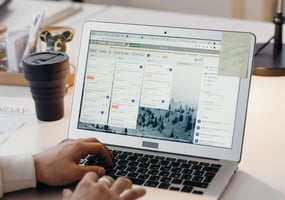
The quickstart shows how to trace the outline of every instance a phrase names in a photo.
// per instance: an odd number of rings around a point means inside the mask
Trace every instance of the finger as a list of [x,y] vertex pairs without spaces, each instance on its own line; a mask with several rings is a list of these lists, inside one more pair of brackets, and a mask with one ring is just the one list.
[[91,172],[98,174],[96,175],[100,177],[104,175],[105,175],[105,169],[102,167],[94,165],[86,166],[75,165],[76,169],[73,171],[77,173],[76,176],[77,174],[77,179],[81,179],[86,173]]
[[95,155],[99,155],[108,165],[112,165],[112,156],[111,152],[107,149],[106,148],[103,144],[99,143],[89,142],[84,142],[78,147],[81,153],[79,154],[80,158],[86,157],[89,154]]
[[74,139],[65,139],[63,140],[58,144],[67,143],[74,141]]
[[111,191],[116,192],[114,193],[120,194],[127,189],[130,189],[132,187],[132,183],[131,180],[125,177],[119,177],[114,183],[112,187],[111,186]]
[[108,176],[102,176],[100,179],[99,177],[98,184],[104,184],[105,185],[109,188],[113,185],[114,181],[114,179],[112,177]]
[[98,179],[98,176],[103,176],[105,173],[105,169],[103,167],[95,166],[82,166],[75,164],[73,166],[72,172],[73,172],[70,176],[72,181],[77,181],[81,179],[88,173],[91,172],[96,174],[97,178],[93,180],[95,180],[96,183]]
[[72,191],[69,189],[64,189],[62,192],[62,198],[63,196],[62,200],[69,200],[70,199],[72,195]]
[[97,182],[98,180],[98,175],[94,172],[89,171],[89,172],[86,173],[82,179],[84,181],[85,180],[89,180],[93,182]]
[[[87,142],[91,142],[104,144],[96,138],[84,138],[79,140],[82,140],[80,141]],[[104,146],[108,151],[110,151],[105,145]]]
[[97,142],[102,143],[96,138],[83,138],[79,140],[82,140],[80,141],[89,142]]
[[143,196],[146,194],[146,190],[142,188],[136,188],[129,190],[125,193],[122,195],[121,200],[133,200]]
[[97,143],[95,142],[103,144],[106,150],[109,151],[111,156],[112,156],[111,153],[110,149],[107,147],[96,138],[85,138],[81,139],[82,141],[87,142],[93,142]]

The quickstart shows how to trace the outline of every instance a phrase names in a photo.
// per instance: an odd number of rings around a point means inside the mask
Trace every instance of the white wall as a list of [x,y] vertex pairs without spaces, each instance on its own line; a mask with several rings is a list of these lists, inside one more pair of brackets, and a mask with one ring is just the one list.
[[211,15],[217,16],[230,17],[231,15],[231,10],[232,6],[231,1],[227,0],[174,0],[126,0],[128,1],[128,5],[136,7],[154,8],[155,9],[168,10],[182,12],[192,13],[196,14]]
[[231,15],[231,1],[229,0],[85,0],[85,2],[94,2],[104,4],[111,4],[129,6],[145,8],[153,9],[168,10],[172,11],[192,13],[196,14],[213,15],[221,16],[226,17],[230,17]]
[[[210,15],[224,17],[233,17],[233,1],[239,2],[244,5],[243,18],[253,20],[264,20],[264,11],[272,12],[272,8],[275,0],[85,0],[85,2],[93,2],[103,4],[128,6],[145,8],[154,9],[166,10],[173,11],[191,13],[195,14]],[[269,8],[264,8],[265,5]]]

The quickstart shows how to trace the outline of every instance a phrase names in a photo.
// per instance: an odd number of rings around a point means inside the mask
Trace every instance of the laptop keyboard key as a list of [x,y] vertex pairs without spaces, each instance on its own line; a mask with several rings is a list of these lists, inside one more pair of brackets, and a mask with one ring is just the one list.
[[142,163],[138,165],[138,167],[143,168],[148,168],[150,164],[148,163]]
[[170,173],[167,171],[161,171],[159,174],[159,176],[165,177],[169,176]]
[[193,175],[198,176],[203,176],[204,175],[204,171],[198,171],[200,170],[196,171],[193,173]]
[[168,189],[170,185],[171,184],[163,182],[161,183],[160,184],[158,187],[164,189]]
[[152,176],[148,179],[154,181],[158,181],[160,178],[160,176]]
[[175,161],[173,162],[172,162],[168,165],[174,167],[178,167],[182,164],[180,162]]
[[130,161],[128,165],[131,166],[138,166],[139,164],[139,162],[134,161]]
[[121,176],[125,176],[129,173],[126,171],[118,171],[116,175]]
[[148,169],[144,168],[140,168],[136,171],[139,173],[140,173],[144,174],[147,173]]
[[150,158],[149,163],[156,164],[161,160],[155,159],[151,159]]
[[196,170],[201,170],[202,168],[202,166],[200,165],[192,165],[191,169]]
[[171,172],[177,173],[181,172],[182,169],[180,168],[175,167],[171,169]]
[[149,178],[151,176],[147,174],[141,174],[137,177],[140,179],[144,179],[145,180]]
[[182,180],[180,179],[173,179],[171,183],[176,184],[181,184],[182,182]]
[[152,166],[151,164],[149,168],[154,170],[158,170],[160,167],[160,165],[154,164]]
[[132,167],[127,167],[127,169],[126,170],[130,172],[135,172],[137,169],[137,167],[131,166]]
[[180,178],[181,174],[177,173],[171,173],[170,177],[175,178]]
[[135,172],[129,172],[127,176],[129,178],[134,178],[138,177],[139,173]]
[[156,175],[161,171],[157,170],[154,170],[150,169],[148,172],[148,174],[152,175]]
[[190,169],[185,169],[181,172],[184,174],[189,174],[189,175],[193,173],[194,170]]
[[193,187],[189,186],[184,186],[181,191],[183,192],[187,192],[190,193],[193,189]]
[[192,179],[192,181],[199,182],[201,182],[203,179],[203,177],[199,176],[194,176]]
[[171,181],[171,178],[167,177],[163,177],[159,180],[162,182],[166,182],[167,183]]
[[211,167],[204,167],[203,169],[204,171],[213,172],[215,173],[218,172],[219,168]]
[[158,163],[158,164],[164,166],[166,166],[171,162],[167,160],[163,160]]
[[183,185],[188,186],[196,187],[203,188],[207,188],[208,187],[208,183],[203,183],[192,181],[185,180],[183,183]]
[[156,186],[160,183],[158,181],[154,181],[150,180],[148,181],[143,185],[145,186],[154,187],[158,187]]
[[160,169],[162,171],[170,171],[171,167],[169,166],[161,166]]
[[201,195],[203,194],[203,191],[195,190],[191,193]]
[[141,179],[129,177],[129,178],[133,183],[134,184],[139,185],[143,185],[145,181],[144,179]]
[[191,166],[191,164],[189,164],[183,163],[181,166],[181,168],[185,169],[189,169]]
[[188,180],[190,180],[192,177],[192,175],[185,174],[183,175],[182,175],[181,179]]
[[164,160],[173,161],[177,160],[174,158],[168,157]]
[[178,187],[171,187],[168,189],[175,191],[179,191],[181,189]]
[[209,166],[210,164],[206,162],[200,162],[199,165],[205,166]]
[[220,168],[221,168],[221,164],[217,164],[213,163],[212,165],[211,163],[211,167]]

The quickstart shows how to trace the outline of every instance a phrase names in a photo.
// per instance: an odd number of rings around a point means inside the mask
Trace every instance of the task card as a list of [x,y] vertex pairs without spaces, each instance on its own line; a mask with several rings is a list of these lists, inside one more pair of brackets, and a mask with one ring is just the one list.
[[249,34],[232,33],[228,32],[224,32],[222,36],[221,46],[220,57],[218,72],[218,75],[227,76],[232,76],[236,77],[245,78],[247,77],[248,65],[251,40],[251,35]]

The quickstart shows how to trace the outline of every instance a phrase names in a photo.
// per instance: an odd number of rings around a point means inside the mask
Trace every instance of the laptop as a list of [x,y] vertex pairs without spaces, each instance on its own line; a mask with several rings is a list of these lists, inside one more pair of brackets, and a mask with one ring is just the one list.
[[[218,199],[228,184],[238,168],[241,157],[252,68],[255,36],[251,33],[186,28],[151,25],[129,24],[94,21],[87,21],[83,27],[68,136],[70,139],[93,137],[98,139],[112,150],[116,167],[107,170],[113,177],[128,176],[135,184],[146,188],[147,193],[142,199],[186,200],[193,199]],[[90,155],[81,161],[83,165],[92,164],[102,164],[99,157]]]

